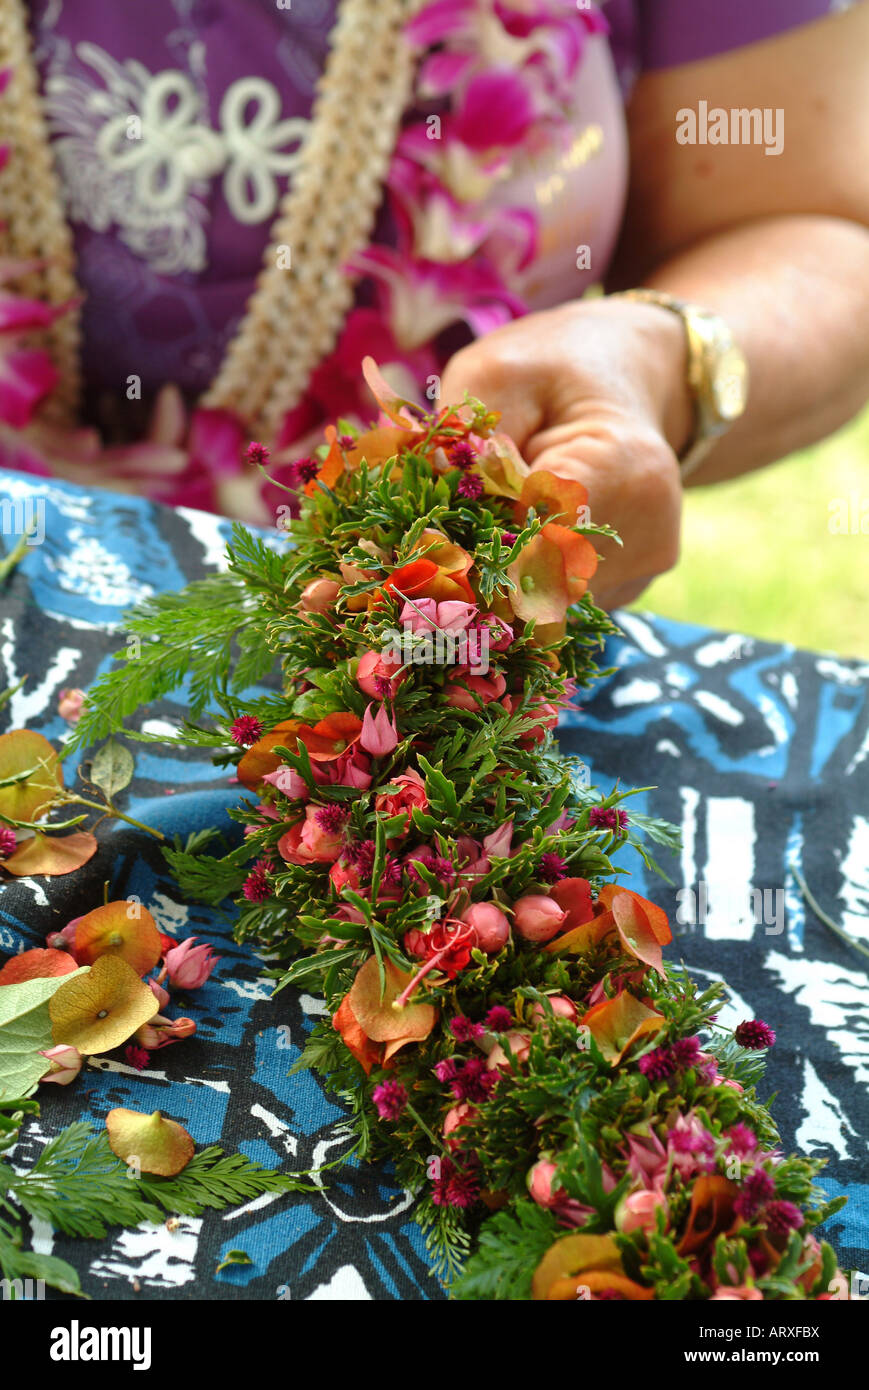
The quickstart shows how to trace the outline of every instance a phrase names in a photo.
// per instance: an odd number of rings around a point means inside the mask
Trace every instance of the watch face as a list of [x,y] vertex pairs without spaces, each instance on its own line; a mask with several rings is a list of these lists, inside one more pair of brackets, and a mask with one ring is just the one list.
[[717,365],[712,386],[712,392],[717,412],[723,421],[732,422],[741,416],[745,408],[747,397],[747,364],[740,350],[734,345],[723,352]]

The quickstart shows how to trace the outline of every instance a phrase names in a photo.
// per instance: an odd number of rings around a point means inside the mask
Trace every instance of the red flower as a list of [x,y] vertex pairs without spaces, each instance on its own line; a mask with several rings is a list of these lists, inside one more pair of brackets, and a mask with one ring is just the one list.
[[437,969],[442,970],[452,980],[466,967],[470,959],[471,951],[476,942],[475,930],[463,922],[448,918],[445,923],[437,923],[428,934],[417,930],[408,931],[404,937],[405,949],[409,954],[427,961],[438,957]]

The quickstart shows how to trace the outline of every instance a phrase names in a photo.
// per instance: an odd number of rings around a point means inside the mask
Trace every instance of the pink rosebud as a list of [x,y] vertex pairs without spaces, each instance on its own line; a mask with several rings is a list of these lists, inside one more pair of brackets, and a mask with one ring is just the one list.
[[710,1297],[709,1301],[762,1301],[763,1296],[760,1290],[753,1286],[743,1285],[739,1286],[720,1286]]
[[[508,1043],[515,1062],[521,1064],[527,1059],[530,1048],[530,1039],[528,1034],[515,1030],[511,1030],[500,1036]],[[488,1070],[511,1071],[511,1063],[504,1047],[499,1043],[488,1052],[486,1065]]]
[[390,779],[392,784],[396,786],[397,791],[380,793],[375,798],[375,807],[377,812],[388,817],[396,816],[404,812],[405,820],[403,828],[397,833],[405,835],[410,828],[412,808],[416,807],[422,812],[427,811],[428,805],[424,782],[418,773],[411,768],[404,773]]
[[443,631],[455,634],[466,630],[476,615],[477,611],[476,606],[463,601],[455,600],[446,600],[437,604],[437,626]]
[[450,1139],[460,1127],[472,1123],[476,1112],[476,1107],[468,1102],[462,1102],[449,1110],[445,1117],[442,1130],[444,1138],[447,1139],[450,1148],[461,1147],[457,1138]]
[[278,852],[286,862],[298,865],[317,863],[334,863],[342,853],[344,838],[343,829],[335,829],[323,824],[322,808],[308,805],[305,811],[305,820],[294,825],[278,842]]
[[656,1189],[643,1189],[631,1193],[624,1197],[617,1206],[614,1218],[616,1229],[626,1234],[640,1229],[649,1234],[655,1233],[656,1227],[656,1214],[659,1208],[668,1213],[667,1201],[662,1192]]
[[78,688],[64,688],[59,693],[57,711],[60,716],[70,724],[74,725],[78,722],[86,695],[84,691]]
[[61,1044],[39,1053],[49,1061],[49,1068],[40,1079],[41,1082],[51,1082],[64,1086],[70,1084],[77,1076],[81,1070],[83,1059],[78,1050],[73,1046]]
[[408,627],[414,634],[434,631],[437,624],[437,602],[431,598],[415,598],[412,602],[405,600],[399,619],[403,627]]
[[385,756],[394,751],[398,744],[398,731],[394,719],[390,718],[384,705],[380,706],[376,715],[372,715],[372,704],[366,707],[359,741],[363,749],[374,756]]
[[561,910],[553,899],[540,894],[531,894],[521,898],[514,904],[514,922],[517,933],[525,940],[538,943],[547,942],[557,935],[566,919],[566,913]]
[[514,634],[513,629],[491,612],[482,616],[480,620],[480,626],[488,628],[490,649],[499,652],[507,650],[512,642]]
[[[566,996],[560,995],[547,996],[549,1005],[556,1016],[575,1022],[578,1016],[577,1010],[573,1001]],[[537,1020],[545,1020],[548,1016],[548,1011],[542,1004],[536,1003],[531,1010],[531,1017]]]
[[201,987],[209,977],[220,958],[214,954],[213,949],[209,944],[195,945],[197,938],[192,936],[166,953],[164,960],[171,985],[177,988],[191,990]]
[[462,920],[474,928],[479,948],[488,955],[496,954],[506,945],[510,934],[510,922],[501,909],[492,903],[479,902],[471,904],[463,913]]
[[[486,705],[502,696],[506,688],[506,680],[500,672],[489,676],[471,676],[469,667],[457,667],[449,675],[445,691],[447,703],[453,707],[473,711],[479,709],[479,701]],[[455,682],[461,681],[461,687]]]
[[386,657],[375,651],[367,651],[359,660],[356,676],[357,685],[372,698],[383,699],[387,693],[392,698],[405,675],[402,669],[402,662],[396,658]]
[[153,1051],[191,1036],[196,1032],[196,1023],[191,1019],[186,1017],[170,1020],[158,1014],[138,1028],[133,1035],[137,1043],[149,1051]]
[[299,600],[299,610],[304,613],[325,614],[332,609],[340,593],[341,586],[335,581],[324,578],[312,580],[304,589]]
[[333,864],[329,871],[329,877],[336,892],[341,892],[344,887],[349,887],[358,891],[360,887],[360,879],[357,869],[351,862],[341,859]]
[[538,1205],[548,1208],[554,1205],[557,1201],[557,1194],[553,1191],[552,1182],[556,1172],[556,1163],[546,1159],[540,1159],[530,1168],[526,1177],[526,1182],[529,1193],[532,1198]]

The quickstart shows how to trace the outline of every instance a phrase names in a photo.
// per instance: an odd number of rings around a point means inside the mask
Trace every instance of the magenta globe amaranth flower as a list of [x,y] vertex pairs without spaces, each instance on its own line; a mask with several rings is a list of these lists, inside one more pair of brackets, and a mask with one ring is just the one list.
[[772,1047],[775,1042],[776,1034],[772,1028],[761,1019],[742,1021],[734,1031],[734,1039],[742,1047],[753,1050],[760,1050]]

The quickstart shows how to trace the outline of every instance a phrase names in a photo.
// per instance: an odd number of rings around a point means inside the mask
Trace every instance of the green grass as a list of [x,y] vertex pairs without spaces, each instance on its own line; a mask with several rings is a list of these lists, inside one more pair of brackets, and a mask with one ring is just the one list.
[[[827,441],[734,482],[686,491],[682,558],[677,568],[654,582],[633,607],[677,619],[847,656],[869,658],[869,535],[859,531],[862,516],[869,533],[869,409]],[[836,534],[829,529],[836,498],[847,502],[853,494],[857,534]]]

